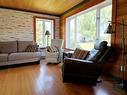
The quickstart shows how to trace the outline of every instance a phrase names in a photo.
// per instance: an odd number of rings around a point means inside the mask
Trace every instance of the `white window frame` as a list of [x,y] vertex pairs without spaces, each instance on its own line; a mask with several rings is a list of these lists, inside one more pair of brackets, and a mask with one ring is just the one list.
[[[77,27],[76,26],[77,22],[75,21],[77,21],[77,17],[80,15],[87,13],[93,10],[96,10],[96,38],[95,42],[99,41],[100,39],[100,10],[105,7],[111,5],[112,5],[112,0],[107,0],[101,3],[86,10],[71,16],[67,18],[66,19],[66,34],[65,32],[66,38],[65,38],[67,42],[68,40],[67,41],[68,38],[67,37],[71,35],[67,35],[67,32],[71,33],[70,32],[70,25],[69,27],[70,24],[70,20],[72,19],[76,19],[74,20],[75,22],[75,32],[77,35]],[[68,44],[66,41],[65,48],[68,49],[73,49],[70,47],[68,48],[67,45]],[[77,42],[77,37],[75,37],[75,42]],[[74,48],[76,48],[76,45],[78,44],[75,44]],[[70,40],[70,37],[69,38]]]
[[[37,25],[36,26],[37,21],[42,21],[43,25],[43,27],[42,25],[44,33],[45,34],[46,31],[45,27],[46,23],[47,22],[51,22],[51,31],[50,32],[51,34],[50,35],[52,40],[55,36],[54,34],[56,33],[54,31],[56,30],[54,29],[55,27],[54,28],[55,24],[54,26],[55,20],[50,18],[36,17],[35,15],[34,19],[35,17],[34,21],[35,19],[34,24],[35,22],[35,28],[34,26],[35,30],[34,28],[35,32],[34,30],[35,34],[34,36],[36,36],[36,31],[37,33],[36,29]],[[45,35],[44,36],[43,34],[43,38],[42,39],[44,43],[43,42],[43,46],[39,46],[39,48],[43,48],[46,47],[46,39]],[[36,38],[35,41],[37,43],[36,39],[38,38],[34,37]]]

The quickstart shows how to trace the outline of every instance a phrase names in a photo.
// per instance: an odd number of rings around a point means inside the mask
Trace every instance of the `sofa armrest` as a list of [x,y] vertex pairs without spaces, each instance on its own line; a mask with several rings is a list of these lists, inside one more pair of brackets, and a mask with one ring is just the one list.
[[79,64],[77,63],[88,64],[92,64],[94,62],[92,61],[84,60],[73,58],[65,58],[64,60],[66,65],[66,63],[72,63]]
[[62,72],[65,73],[70,73],[79,74],[83,75],[81,74],[87,74],[85,75],[90,74],[95,74],[93,75],[100,73],[102,68],[102,64],[95,63],[92,61],[83,60],[72,58],[65,58],[64,64],[63,64],[62,68]]
[[68,72],[66,73],[71,72],[75,72],[76,70],[79,71],[83,68],[86,68],[88,66],[86,65],[90,63],[91,64],[94,62],[90,61],[83,60],[72,58],[65,58],[64,61],[64,63],[62,67],[62,71],[65,73]]

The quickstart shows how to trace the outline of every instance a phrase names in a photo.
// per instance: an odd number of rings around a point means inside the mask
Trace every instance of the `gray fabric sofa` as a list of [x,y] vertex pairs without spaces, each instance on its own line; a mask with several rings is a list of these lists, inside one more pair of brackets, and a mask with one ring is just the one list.
[[0,66],[15,64],[19,64],[24,63],[33,62],[40,61],[41,55],[42,57],[42,52],[37,52],[39,51],[35,52],[25,52],[25,48],[26,49],[28,45],[33,44],[33,42],[31,41],[9,41],[7,42],[0,42]]

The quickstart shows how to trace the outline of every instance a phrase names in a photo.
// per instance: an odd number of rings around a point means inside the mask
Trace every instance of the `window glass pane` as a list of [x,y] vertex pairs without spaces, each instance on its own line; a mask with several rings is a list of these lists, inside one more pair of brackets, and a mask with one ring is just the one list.
[[43,38],[43,34],[44,36],[43,31],[43,22],[40,20],[36,20],[36,43],[40,46],[38,47],[43,47],[43,41],[44,43]]
[[70,48],[73,49],[75,48],[75,19],[71,19],[73,20],[70,20]]
[[78,16],[77,19],[77,47],[82,48],[86,50],[91,50],[94,46],[95,39],[96,35],[96,10],[93,10],[91,11]]
[[46,47],[47,43],[47,36],[45,36],[45,33],[47,29],[50,33],[49,38],[49,46],[51,42],[51,40],[53,37],[53,20],[50,20],[37,18],[36,21],[36,42],[39,46],[40,47]]
[[[51,44],[51,40],[53,37],[53,31],[52,33],[53,30],[52,29],[53,21],[45,21],[45,32],[47,29],[50,33],[49,38],[49,46]],[[47,38],[46,37],[45,42],[47,42]]]
[[99,40],[101,41],[106,40],[104,41],[108,41],[109,45],[111,44],[111,35],[110,34],[106,34],[104,33],[108,26],[108,21],[111,21],[112,13],[112,5],[108,6],[107,6],[103,8],[101,8],[100,13],[100,39]]

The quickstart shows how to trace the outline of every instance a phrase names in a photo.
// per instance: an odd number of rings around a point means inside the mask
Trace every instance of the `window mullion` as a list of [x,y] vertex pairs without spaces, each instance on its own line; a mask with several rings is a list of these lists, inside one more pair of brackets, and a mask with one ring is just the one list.
[[[51,35],[51,39],[53,39],[54,32],[53,29],[53,21],[49,21],[51,22],[51,33],[50,31]],[[55,38],[55,37],[54,36],[54,38]]]
[[96,13],[96,42],[100,40],[100,10],[101,9],[97,8]]
[[67,19],[67,23],[66,28],[67,26],[66,33],[66,39],[67,37],[66,42],[66,47],[69,48],[70,48],[70,19]]
[[[43,36],[42,40],[44,41],[41,42],[46,42],[45,37],[45,22],[46,21],[42,20],[43,26],[42,25],[43,28],[42,33],[43,31],[42,35],[43,33],[42,38]],[[42,43],[42,44],[45,48],[46,44],[46,43]]]
[[70,37],[70,31],[71,33],[70,28],[70,19],[68,25],[69,26],[68,37],[69,42],[68,45],[70,49],[70,40],[71,42]]
[[77,46],[77,15],[75,18],[75,43],[76,41],[75,45],[75,49]]

